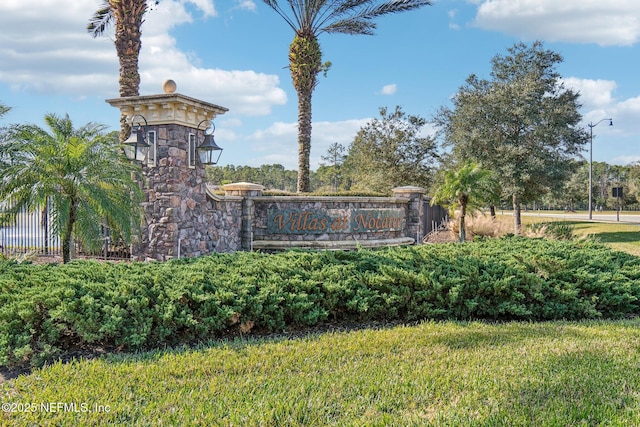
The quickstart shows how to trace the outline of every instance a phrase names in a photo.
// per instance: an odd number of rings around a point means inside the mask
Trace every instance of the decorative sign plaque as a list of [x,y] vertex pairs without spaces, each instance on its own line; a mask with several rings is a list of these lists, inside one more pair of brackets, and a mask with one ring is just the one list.
[[336,233],[366,233],[388,231],[400,231],[404,228],[405,212],[402,208],[390,208],[388,209],[335,209],[301,210],[288,209],[276,210],[268,210],[267,227],[270,234],[313,234]]

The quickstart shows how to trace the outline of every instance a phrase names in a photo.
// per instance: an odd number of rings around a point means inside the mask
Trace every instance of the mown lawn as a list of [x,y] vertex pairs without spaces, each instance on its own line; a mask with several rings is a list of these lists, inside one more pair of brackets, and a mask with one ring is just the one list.
[[[1,425],[31,426],[163,425],[244,426],[547,426],[594,425],[627,426],[640,425],[640,319],[622,321],[525,323],[429,322],[413,326],[312,335],[300,339],[236,340],[197,349],[154,352],[131,356],[112,356],[101,359],[48,366],[0,385],[2,404],[13,404],[13,409],[24,409],[24,405],[37,404],[35,413],[1,412]],[[100,409],[98,413],[82,412],[81,408]]]
[[576,234],[595,236],[596,239],[616,250],[623,251],[636,256],[640,256],[640,225],[630,224],[605,223],[581,222],[573,222]]
[[[626,252],[636,256],[640,256],[640,224],[635,224],[611,222],[596,222],[561,219],[557,217],[545,217],[546,211],[541,211],[533,215],[523,215],[522,218],[523,225],[541,222],[561,222],[573,225],[576,235],[581,236],[591,236],[615,250]],[[500,219],[511,224],[512,218],[506,214],[500,216]],[[640,215],[640,213],[632,212],[625,212],[625,215],[637,214]],[[549,211],[549,213],[563,213],[559,211]]]

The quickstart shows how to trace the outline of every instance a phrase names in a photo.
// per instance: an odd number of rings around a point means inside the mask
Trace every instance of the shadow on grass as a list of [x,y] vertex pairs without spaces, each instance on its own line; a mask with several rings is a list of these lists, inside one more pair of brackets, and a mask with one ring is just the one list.
[[99,347],[76,350],[66,351],[59,357],[47,363],[41,367],[9,367],[0,365],[0,383],[13,379],[21,375],[30,375],[34,369],[40,369],[58,363],[64,364],[98,359],[113,363],[157,360],[168,354],[182,354],[193,351],[201,351],[224,347],[239,351],[249,347],[278,342],[319,339],[323,334],[338,333],[346,333],[364,330],[389,330],[401,326],[418,326],[422,321],[408,322],[396,321],[375,321],[363,322],[351,321],[322,323],[315,326],[292,328],[286,331],[278,332],[252,331],[248,333],[241,333],[236,330],[228,330],[217,337],[213,337],[209,340],[174,346],[168,346],[121,352],[116,349],[106,349]]
[[[636,242],[640,243],[640,227],[634,224],[604,223],[581,221],[564,220],[562,221],[548,221],[549,224],[557,224],[568,225],[574,228],[576,234],[581,234],[590,235],[596,241],[603,243],[632,243]],[[624,228],[630,228],[626,231]],[[622,229],[618,231],[616,228]],[[606,230],[611,228],[611,231]]]
[[607,232],[597,233],[596,240],[603,243],[631,243],[636,242],[640,243],[640,232],[626,231],[622,231],[618,232]]

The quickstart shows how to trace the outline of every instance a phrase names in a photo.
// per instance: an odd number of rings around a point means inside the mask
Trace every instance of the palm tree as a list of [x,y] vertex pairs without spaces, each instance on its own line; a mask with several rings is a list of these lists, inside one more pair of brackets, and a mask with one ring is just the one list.
[[495,200],[497,186],[497,182],[491,172],[481,168],[478,164],[471,162],[465,164],[457,170],[450,170],[445,173],[443,183],[437,189],[431,201],[431,205],[440,203],[450,206],[450,210],[454,211],[460,208],[459,229],[459,238],[460,242],[466,241],[465,220],[467,212],[481,207],[485,203]]
[[68,115],[63,118],[48,113],[44,118],[50,132],[35,125],[15,125],[9,129],[0,143],[3,155],[0,171],[0,201],[12,200],[11,208],[6,212],[10,217],[25,209],[34,210],[48,200],[52,210],[54,229],[62,238],[63,263],[69,262],[72,235],[87,248],[95,248],[100,244],[101,226],[106,225],[129,240],[141,217],[140,206],[143,197],[141,189],[136,182],[140,169],[125,159],[114,142],[115,136],[104,133],[106,125],[91,123],[75,130]]
[[[120,97],[139,96],[140,77],[138,63],[141,46],[141,27],[144,20],[143,18],[148,9],[148,0],[104,0],[99,9],[94,13],[87,26],[87,31],[94,37],[102,36],[110,25],[115,21],[115,45],[120,67],[119,72],[119,87]],[[130,127],[126,120],[124,113],[121,117],[121,125],[120,142],[126,140],[130,132]]]
[[1,103],[0,104],[0,118],[2,118],[10,109],[11,108]]
[[[294,87],[298,95],[298,192],[309,192],[309,177],[312,117],[311,100],[313,91],[317,84],[317,76],[322,71],[327,71],[329,63],[322,63],[322,54],[317,36],[323,33],[335,33],[372,35],[376,27],[374,19],[380,16],[392,13],[407,11],[431,4],[430,0],[264,0],[264,2],[279,14],[294,31],[295,35],[289,49],[289,64]],[[285,2],[289,7],[289,12],[280,6]]]

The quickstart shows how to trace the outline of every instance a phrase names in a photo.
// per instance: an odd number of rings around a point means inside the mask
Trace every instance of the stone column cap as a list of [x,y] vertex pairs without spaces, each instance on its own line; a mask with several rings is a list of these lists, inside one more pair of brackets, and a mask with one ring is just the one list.
[[424,194],[426,191],[424,188],[416,186],[400,186],[402,187],[397,187],[392,189],[393,193],[420,193]]
[[226,191],[263,191],[265,187],[259,184],[250,183],[246,182],[239,182],[237,183],[233,183],[227,184],[222,186],[222,189]]
[[177,124],[188,127],[195,128],[203,121],[211,121],[217,116],[228,112],[227,108],[177,93],[165,93],[163,94],[115,98],[106,100],[110,105],[117,108],[131,120],[134,116],[139,115],[144,117],[148,125]]

